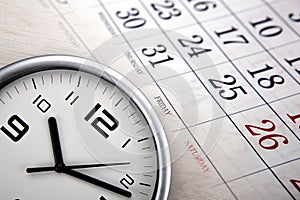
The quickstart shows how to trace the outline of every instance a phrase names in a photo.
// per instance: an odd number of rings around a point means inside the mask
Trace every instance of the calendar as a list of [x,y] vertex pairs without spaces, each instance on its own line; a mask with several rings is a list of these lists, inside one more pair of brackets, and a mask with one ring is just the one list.
[[140,89],[152,104],[162,123],[166,132],[170,148],[172,173],[169,199],[300,199],[300,48],[300,0],[294,0],[148,0],[31,0],[33,1],[0,2],[1,15],[0,62],[2,66],[27,57],[48,54],[64,54],[80,56],[105,64],[124,75]]

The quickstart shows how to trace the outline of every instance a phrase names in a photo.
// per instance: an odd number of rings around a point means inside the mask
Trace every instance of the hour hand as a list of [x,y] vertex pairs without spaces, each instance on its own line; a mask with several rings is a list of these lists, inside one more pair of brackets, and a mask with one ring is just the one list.
[[55,163],[55,167],[56,167],[55,171],[60,172],[61,172],[60,168],[64,166],[63,158],[62,153],[61,147],[58,130],[57,123],[56,119],[54,117],[50,117],[48,120],[50,134],[52,146],[54,157]]

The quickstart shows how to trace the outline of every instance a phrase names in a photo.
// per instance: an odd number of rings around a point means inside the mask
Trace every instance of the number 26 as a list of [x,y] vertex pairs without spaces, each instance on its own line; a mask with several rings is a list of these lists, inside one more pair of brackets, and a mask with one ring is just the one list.
[[[288,144],[289,141],[288,141],[287,137],[284,136],[280,134],[274,133],[266,135],[265,135],[260,138],[259,141],[259,145],[263,148],[267,150],[273,150],[279,147],[279,141],[275,138],[282,138],[283,140],[282,144]],[[262,123],[263,124],[269,126],[267,127],[263,127],[252,125],[250,125],[246,124],[245,126],[252,136],[256,137],[257,136],[261,136],[261,132],[266,132],[270,133],[276,130],[276,125],[271,120],[265,119],[261,121]],[[256,131],[259,130],[260,132]]]

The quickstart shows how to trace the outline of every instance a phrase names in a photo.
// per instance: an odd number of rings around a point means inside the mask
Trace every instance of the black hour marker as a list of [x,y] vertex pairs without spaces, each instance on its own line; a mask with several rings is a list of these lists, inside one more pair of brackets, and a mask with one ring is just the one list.
[[147,196],[149,195],[143,192],[140,192],[140,194],[142,194],[146,196]]
[[81,86],[80,85],[81,80],[81,76],[79,76],[77,87]]
[[62,83],[62,78],[63,80],[62,75],[62,74],[60,74],[60,83]]
[[123,99],[122,97],[115,105],[115,107],[117,107]]
[[112,98],[115,94],[115,92],[113,92],[113,93],[110,97],[111,100]]
[[43,86],[45,83],[44,78],[45,77],[41,76]]
[[9,97],[11,100],[12,98],[12,97],[7,90],[6,93]]
[[127,145],[131,140],[130,137],[122,146],[122,148],[125,148]]
[[[70,103],[70,105],[73,105],[79,98],[79,96],[76,96]],[[70,98],[74,93],[74,91],[73,91],[70,93],[69,94],[65,99],[65,101],[68,101]]]
[[145,156],[142,158],[152,158],[152,156]]
[[28,90],[27,86],[24,81],[23,83],[25,90]]
[[51,80],[52,85],[53,83],[53,79],[54,81],[52,73],[50,76]]
[[146,150],[151,148],[149,145],[148,147],[144,147],[141,149]]
[[18,94],[19,94],[19,92],[16,86],[14,86],[15,89]]
[[38,95],[38,97],[31,103],[35,104],[41,96],[42,95]]
[[95,91],[97,89],[100,83],[100,80],[99,80],[95,88]]
[[150,184],[142,183],[138,183],[143,186],[151,187],[151,185]]
[[101,200],[108,200],[104,197],[102,196],[98,199]]
[[127,105],[127,106],[123,108],[123,111],[127,109],[130,105],[131,104]]
[[135,125],[141,122],[141,120],[139,120],[134,123],[131,125]]
[[34,89],[38,89],[37,88],[34,78],[32,78],[32,82],[34,87]]
[[72,105],[78,100],[79,96],[76,96],[72,102],[69,104]]
[[72,81],[72,74],[70,74],[69,78],[69,82],[71,85]]
[[149,137],[144,138],[140,139],[139,138],[138,142],[141,142],[149,139]]
[[128,118],[132,117],[136,112],[134,112],[128,116]]
[[106,86],[103,92],[104,95],[108,87]]
[[1,98],[0,101],[3,103],[1,104],[5,104],[5,103]]
[[144,128],[139,130],[138,129],[137,133],[141,132],[147,129]]

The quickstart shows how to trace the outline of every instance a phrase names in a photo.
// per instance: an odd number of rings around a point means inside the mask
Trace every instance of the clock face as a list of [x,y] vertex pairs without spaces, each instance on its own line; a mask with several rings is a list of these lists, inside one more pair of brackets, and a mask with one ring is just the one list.
[[54,68],[30,73],[8,83],[0,91],[0,144],[1,148],[0,155],[1,160],[0,177],[0,193],[1,199],[21,200],[48,199],[89,199],[93,200],[118,199],[156,199],[157,195],[160,170],[157,143],[148,121],[132,99],[116,86],[104,79],[89,73],[66,69]]

